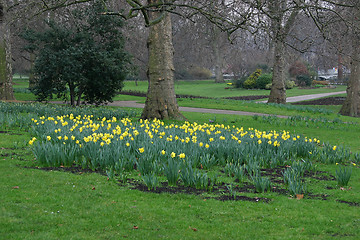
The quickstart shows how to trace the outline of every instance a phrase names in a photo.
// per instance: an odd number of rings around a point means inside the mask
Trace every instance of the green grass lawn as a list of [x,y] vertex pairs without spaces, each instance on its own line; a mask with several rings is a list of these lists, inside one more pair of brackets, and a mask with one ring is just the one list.
[[[179,80],[175,82],[175,90],[176,94],[184,94],[198,96],[210,97],[215,98],[219,98],[239,96],[260,95],[269,95],[271,90],[254,90],[238,89],[232,88],[226,89],[224,88],[230,87],[225,83],[215,84],[213,80],[197,80],[189,81]],[[302,89],[296,88],[287,90],[287,96],[289,97],[303,95],[322,93],[333,92],[337,92],[346,90],[346,86],[339,86],[336,88],[326,88],[306,89]],[[136,91],[146,93],[147,91],[148,81],[138,81],[138,86],[136,86],[134,81],[124,81],[124,91]]]
[[[259,193],[251,192],[238,193],[239,196],[264,198],[271,199],[268,203],[261,201],[256,202],[244,201],[220,201],[212,198],[212,193],[203,193],[198,195],[181,193],[176,194],[145,192],[133,189],[131,184],[122,184],[116,180],[108,180],[106,174],[94,173],[78,170],[73,172],[48,168],[47,170],[37,169],[42,167],[35,159],[28,142],[34,136],[29,126],[30,118],[34,117],[30,112],[16,113],[13,120],[6,118],[8,112],[1,112],[0,119],[0,217],[0,239],[358,239],[360,234],[360,217],[359,213],[360,201],[360,175],[359,162],[353,168],[349,188],[341,189],[333,178],[338,167],[334,164],[325,164],[314,159],[314,164],[319,172],[318,176],[306,180],[308,193],[299,201],[287,193],[281,194],[274,192]],[[353,153],[360,152],[360,142],[359,119],[337,115],[338,106],[319,106],[307,108],[282,106],[283,107],[239,101],[215,99],[179,99],[179,105],[184,106],[239,110],[293,116],[294,120],[275,118],[208,114],[184,112],[185,117],[191,122],[221,124],[265,131],[274,130],[279,131],[284,130],[294,134],[302,134],[311,138],[317,138],[332,145],[348,147]],[[178,94],[199,95],[203,93],[214,94],[218,97],[246,95],[262,95],[256,91],[224,90],[225,84],[209,84],[213,81],[197,81],[193,82],[181,81],[175,87]],[[129,86],[127,81],[124,88],[128,90],[146,91],[146,82],[139,82],[139,86]],[[326,91],[322,89],[301,90],[295,88],[292,94],[289,89],[288,95],[319,93],[310,91]],[[14,95],[25,101],[32,100],[32,94],[19,92]],[[144,101],[144,98],[121,95],[116,100],[129,100]],[[15,80],[14,88],[26,88],[27,80]],[[128,177],[132,179],[140,179],[139,173],[133,170]],[[183,124],[177,121],[165,121],[165,124]],[[229,181],[229,178],[222,176],[220,181]],[[141,114],[141,109],[136,109],[137,117]],[[349,159],[344,159],[345,164],[351,165]],[[306,117],[299,120],[298,116]]]
[[[37,165],[25,143],[31,137],[28,132],[12,130],[6,133],[1,133],[0,149],[0,179],[2,183],[0,187],[1,198],[0,233],[3,239],[175,239],[238,239],[241,235],[241,239],[344,239],[358,239],[360,232],[358,225],[360,220],[358,212],[359,206],[352,206],[338,201],[360,202],[360,170],[354,167],[350,185],[352,189],[343,191],[338,188],[335,181],[312,180],[313,187],[308,190],[318,193],[315,196],[297,200],[288,196],[275,193],[247,194],[252,197],[264,197],[272,199],[269,203],[240,201],[221,201],[188,194],[161,194],[140,192],[107,180],[107,177],[96,173],[80,173],[34,169]],[[335,166],[321,165],[317,167],[334,175]]]
[[[352,175],[349,185],[352,187],[341,190],[335,180],[311,178],[306,182],[309,194],[299,201],[287,194],[279,194],[275,192],[259,193],[248,192],[237,194],[253,198],[269,198],[270,202],[222,201],[206,198],[213,195],[205,193],[198,195],[142,192],[131,188],[116,181],[108,180],[106,175],[77,171],[73,173],[49,168],[45,171],[37,168],[41,166],[36,162],[27,142],[32,136],[31,131],[21,130],[17,126],[10,127],[1,122],[0,127],[0,186],[0,236],[4,239],[183,239],[347,239],[358,239],[360,232],[358,227],[360,220],[359,212],[360,194],[360,170],[358,166],[352,168]],[[358,127],[341,123],[333,125],[309,122],[307,127],[302,126],[307,122],[299,122],[298,126],[287,126],[286,120],[264,122],[253,117],[194,113],[183,113],[191,121],[204,122],[214,121],[214,123],[255,128],[261,130],[287,130],[293,133],[319,138],[334,145],[347,145],[355,152],[360,150]],[[322,171],[319,176],[334,176],[337,166],[319,163],[315,161],[318,171]],[[138,180],[138,173],[134,170],[133,177]],[[167,120],[167,125],[175,122]]]
[[[180,80],[175,82],[175,93],[182,95],[190,95],[217,98],[233,97],[238,96],[261,95],[270,95],[270,90],[257,90],[235,89],[234,88],[226,89],[229,86],[225,83],[215,85],[214,80],[198,80],[188,81]],[[20,78],[17,75],[13,80],[16,99],[20,101],[34,101],[37,97],[28,91],[28,79],[24,77]],[[287,96],[289,97],[303,95],[322,93],[343,91],[346,90],[346,86],[339,86],[333,89],[331,88],[302,89],[296,88],[287,90]],[[135,91],[145,93],[147,92],[148,82],[146,81],[138,81],[136,87],[135,81],[125,81],[123,91]],[[129,100],[144,101],[144,98],[129,96],[119,95],[114,98],[115,101]],[[58,98],[53,100],[59,100]]]

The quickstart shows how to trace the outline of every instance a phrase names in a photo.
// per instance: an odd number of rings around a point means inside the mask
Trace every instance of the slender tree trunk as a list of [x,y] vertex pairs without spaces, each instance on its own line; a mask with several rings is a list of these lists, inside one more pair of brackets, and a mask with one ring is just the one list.
[[34,62],[35,64],[35,59],[36,57],[34,53],[30,53],[29,56],[30,54],[30,66],[29,83],[29,89],[31,89],[35,87],[36,83],[35,76],[33,72]]
[[271,1],[268,1],[270,5],[269,6],[271,18],[271,30],[273,34],[274,48],[274,58],[273,75],[273,79],[272,86],[269,98],[268,103],[277,103],[286,104],[286,90],[285,86],[286,70],[285,58],[286,48],[285,42],[291,28],[294,24],[298,14],[299,14],[300,10],[301,1],[295,1],[298,6],[294,7],[289,13],[286,13],[287,5],[288,2],[283,0],[275,0]]
[[[157,24],[150,26],[150,30],[148,40],[148,49],[149,53],[148,68],[148,78],[149,84],[145,106],[143,110],[141,118],[144,119],[173,119],[184,120],[185,118],[180,112],[176,99],[176,95],[174,89],[174,76],[173,53],[174,51],[172,43],[172,32],[171,19],[169,13],[157,12],[151,12],[150,14],[152,19],[156,19],[161,14],[165,14],[162,20]],[[150,4],[158,1],[156,0],[148,0],[149,5]]]
[[212,33],[213,37],[212,38],[212,44],[211,44],[213,51],[215,63],[215,83],[223,83],[225,82],[222,71],[223,66],[223,62],[222,55],[221,53],[219,40],[220,36],[220,30],[216,25],[212,26]]
[[337,81],[339,82],[343,82],[343,62],[341,53],[338,53],[338,68]]
[[12,59],[11,54],[11,42],[10,29],[7,23],[6,18],[7,20],[6,11],[7,7],[6,4],[7,0],[0,0],[0,100],[14,100],[13,88],[12,83],[12,67],[11,63]]
[[353,50],[350,69],[351,67],[351,72],[348,84],[347,91],[347,97],[340,111],[340,114],[343,115],[355,117],[360,117],[360,52],[359,43],[360,45],[358,38],[360,35],[356,35],[358,37],[353,39]]
[[268,101],[268,103],[278,103],[285,104],[286,102],[285,73],[285,45],[284,41],[281,37],[280,39],[276,39],[274,49],[274,55],[273,76],[272,85],[270,95]]

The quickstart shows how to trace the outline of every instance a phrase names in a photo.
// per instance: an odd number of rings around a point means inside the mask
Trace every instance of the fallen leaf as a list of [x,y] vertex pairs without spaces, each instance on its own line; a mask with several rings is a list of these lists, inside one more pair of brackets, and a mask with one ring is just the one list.
[[92,187],[92,190],[95,190],[95,187]]
[[192,228],[190,225],[189,228],[190,229],[194,231],[199,231],[195,228]]
[[13,186],[15,187],[11,187],[14,189],[19,189],[19,186]]

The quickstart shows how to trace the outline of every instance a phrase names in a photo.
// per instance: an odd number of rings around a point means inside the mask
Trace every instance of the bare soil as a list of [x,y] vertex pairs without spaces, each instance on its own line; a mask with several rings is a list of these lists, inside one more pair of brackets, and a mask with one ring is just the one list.
[[344,101],[345,101],[345,97],[329,97],[320,99],[306,101],[291,103],[294,105],[343,105]]
[[[231,195],[227,187],[229,184],[222,182],[215,184],[211,190],[199,189],[192,187],[187,187],[183,186],[180,180],[178,182],[176,186],[169,186],[167,182],[162,182],[154,189],[149,190],[143,181],[130,178],[125,181],[127,182],[118,181],[118,185],[125,186],[144,192],[150,192],[160,194],[164,193],[175,194],[181,193],[186,194],[197,195],[206,201],[208,199],[213,199],[221,201],[244,201],[270,203],[273,200],[271,198],[261,197],[252,197],[241,195],[245,193],[256,193],[254,185],[250,182],[246,181],[241,183],[237,180],[234,180],[233,187],[233,191],[236,192],[236,196]],[[284,166],[282,167],[261,169],[261,175],[269,178],[272,184],[272,188],[271,191],[281,195],[290,196],[289,192],[285,189],[282,172],[288,167]],[[70,172],[74,174],[93,173],[98,173],[102,175],[107,176],[105,172],[101,170],[84,169],[77,166],[71,167],[26,167],[47,171],[59,171]],[[334,181],[335,177],[323,171],[311,172],[306,171],[303,178],[309,178],[316,179],[320,181]],[[330,200],[331,195],[319,194],[309,192],[305,194],[305,198],[323,200]],[[347,204],[350,206],[359,207],[360,203],[356,202],[350,202],[336,199],[338,202]],[[332,188],[325,187],[325,189],[331,190]],[[209,193],[205,196],[203,196],[204,193]]]

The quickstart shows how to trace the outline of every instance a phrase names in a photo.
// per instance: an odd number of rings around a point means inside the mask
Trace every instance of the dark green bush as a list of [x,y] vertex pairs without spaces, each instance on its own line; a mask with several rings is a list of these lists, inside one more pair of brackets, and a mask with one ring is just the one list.
[[242,77],[233,81],[233,86],[236,88],[242,88],[244,87],[244,83],[248,77],[246,76],[242,76]]
[[256,83],[255,88],[260,89],[266,89],[266,85],[272,82],[272,74],[264,74],[260,75],[256,80]]
[[311,86],[312,80],[310,76],[308,75],[298,75],[296,78],[297,82],[299,86]]

